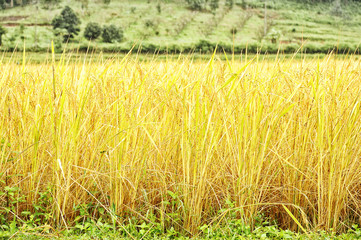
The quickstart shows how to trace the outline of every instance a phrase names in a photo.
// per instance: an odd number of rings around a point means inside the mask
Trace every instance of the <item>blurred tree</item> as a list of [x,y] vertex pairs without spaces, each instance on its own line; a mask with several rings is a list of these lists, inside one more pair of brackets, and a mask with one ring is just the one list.
[[53,28],[54,29],[61,28],[59,29],[64,29],[68,32],[64,36],[64,40],[62,41],[66,42],[70,40],[72,38],[79,33],[80,29],[79,26],[81,22],[80,21],[80,20],[75,13],[70,7],[66,6],[62,11],[60,15],[54,17],[51,24],[52,24]]
[[94,40],[98,38],[102,33],[102,29],[98,23],[95,23],[91,22],[89,23],[88,23],[84,31],[84,37],[89,40]]
[[111,43],[114,41],[122,41],[123,37],[123,31],[115,26],[116,25],[111,24],[111,25],[103,27],[102,37],[104,42]]

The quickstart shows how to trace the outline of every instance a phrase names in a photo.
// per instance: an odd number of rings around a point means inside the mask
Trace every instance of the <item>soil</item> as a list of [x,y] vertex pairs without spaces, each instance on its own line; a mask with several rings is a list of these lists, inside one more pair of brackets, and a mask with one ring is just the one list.
[[[51,24],[41,23],[37,24],[33,23],[23,23],[24,26],[52,26]],[[16,27],[22,24],[18,23],[11,22],[9,23],[4,23],[1,25],[8,27]]]

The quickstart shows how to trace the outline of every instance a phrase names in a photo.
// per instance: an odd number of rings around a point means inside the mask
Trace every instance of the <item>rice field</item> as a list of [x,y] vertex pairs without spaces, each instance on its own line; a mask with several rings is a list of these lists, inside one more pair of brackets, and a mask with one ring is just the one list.
[[29,63],[24,52],[24,59],[3,59],[0,63],[0,216],[0,221],[25,221],[32,213],[38,213],[39,223],[56,228],[68,228],[81,217],[85,207],[93,219],[108,219],[120,227],[131,216],[146,222],[160,222],[164,228],[172,227],[191,235],[199,232],[199,226],[225,221],[230,215],[252,225],[258,216],[274,220],[283,228],[303,232],[332,229],[344,233],[351,225],[360,223],[361,205],[361,71],[360,60],[352,56],[340,59],[333,55],[313,59],[277,57],[271,60],[258,56],[237,58],[230,56],[224,61],[213,55],[208,61],[194,59],[190,56],[168,59],[140,59],[134,54],[106,59],[100,57],[82,57],[72,62],[66,54],[58,61],[50,59],[40,64]]

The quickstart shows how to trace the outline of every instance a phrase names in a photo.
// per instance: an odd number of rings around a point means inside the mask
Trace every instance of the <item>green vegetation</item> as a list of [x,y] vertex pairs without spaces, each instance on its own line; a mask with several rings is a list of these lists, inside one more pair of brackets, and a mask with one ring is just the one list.
[[[129,211],[129,216],[120,223],[114,213],[95,200],[85,204],[73,205],[73,211],[77,213],[77,217],[72,221],[67,223],[65,228],[54,228],[48,224],[52,221],[53,213],[48,207],[53,202],[52,191],[54,190],[48,187],[44,192],[39,192],[36,200],[32,205],[33,211],[23,210],[18,217],[14,215],[17,212],[16,205],[26,202],[24,197],[20,196],[18,187],[11,187],[5,186],[0,192],[0,199],[6,197],[8,202],[6,207],[3,207],[0,211],[0,239],[16,239],[20,240],[43,239],[118,239],[234,239],[296,239],[303,240],[326,239],[361,239],[361,229],[358,225],[354,225],[345,233],[338,234],[332,230],[327,232],[322,230],[318,231],[303,233],[282,229],[278,226],[276,221],[269,219],[261,214],[255,217],[253,225],[249,225],[242,219],[238,218],[238,210],[234,209],[234,204],[228,201],[226,204],[227,208],[219,210],[219,218],[214,219],[210,224],[204,224],[197,227],[197,233],[193,234],[185,229],[181,229],[172,227],[166,227],[158,221],[158,216],[150,212],[146,215],[141,217],[133,216]],[[166,203],[175,208],[179,203],[179,196],[171,191],[167,191],[171,201]],[[168,216],[173,221],[177,221],[178,214],[176,211]],[[13,216],[12,221],[7,221],[7,216]]]
[[2,26],[0,24],[0,47],[2,44],[2,37],[5,33],[6,35],[7,30]]
[[74,12],[70,7],[66,6],[61,12],[61,14],[55,17],[52,21],[52,25],[54,30],[57,29],[62,29],[66,30],[66,34],[63,35],[64,39],[64,42],[68,42],[69,40],[74,38],[74,36],[78,34],[80,30],[79,25],[80,25],[80,21],[76,14]]
[[115,41],[119,41],[120,42],[123,38],[123,32],[118,28],[115,25],[111,24],[111,25],[103,27],[102,37],[103,41],[107,43],[111,43]]
[[232,0],[226,0],[225,2],[225,6],[229,8],[230,9],[232,9],[234,4],[234,1]]
[[251,239],[274,240],[292,239],[299,240],[317,240],[332,239],[336,240],[357,239],[361,239],[361,230],[356,224],[347,233],[337,234],[332,232],[328,233],[324,231],[313,232],[305,234],[295,232],[288,230],[283,230],[272,223],[267,221],[259,222],[253,227],[244,224],[240,219],[232,219],[226,218],[227,222],[221,224],[205,225],[199,227],[199,233],[194,235],[187,234],[177,231],[173,228],[165,229],[158,223],[154,223],[150,221],[140,221],[131,217],[122,227],[116,227],[111,223],[107,223],[102,219],[95,221],[85,209],[82,214],[84,214],[83,219],[74,226],[62,231],[55,231],[48,226],[43,226],[39,228],[33,227],[37,225],[29,221],[20,225],[12,225],[7,228],[3,226],[6,230],[0,230],[0,239],[8,239],[8,238],[21,240],[44,239],[64,239],[68,240],[75,239],[152,239],[200,239]]
[[205,8],[206,4],[206,1],[204,0],[186,0],[187,4],[188,4],[188,8],[195,11],[201,11]]
[[89,23],[88,23],[84,31],[84,37],[89,40],[94,40],[98,38],[102,33],[102,29],[98,23],[95,23],[91,22]]
[[210,0],[210,6],[211,10],[215,13],[215,12],[219,7],[219,0]]
[[[319,1],[267,0],[265,12],[264,1],[258,0],[222,0],[218,1],[188,0],[166,0],[154,1],[141,0],[133,1],[129,0],[121,1],[117,0],[109,1],[70,1],[30,2],[22,7],[6,5],[6,9],[0,12],[0,18],[7,31],[3,38],[4,42],[2,50],[12,51],[18,45],[18,50],[22,50],[23,40],[17,32],[20,25],[24,26],[24,37],[26,46],[32,51],[45,51],[49,48],[51,39],[72,37],[66,49],[73,49],[86,50],[89,45],[91,49],[106,52],[127,52],[134,44],[142,46],[142,51],[152,53],[158,50],[163,53],[195,52],[210,53],[218,43],[220,53],[224,51],[237,53],[244,52],[247,47],[249,52],[261,52],[276,53],[280,51],[292,53],[303,46],[305,51],[312,53],[326,53],[335,48],[340,52],[357,52],[360,41],[358,34],[361,30],[361,1]],[[87,24],[95,22],[102,26],[108,26],[112,24],[121,29],[123,36],[121,41],[105,41],[101,38],[93,39],[91,45],[85,35],[85,31]],[[70,27],[64,28],[60,31],[54,31],[49,24],[55,16],[59,15],[66,5],[69,5],[81,22],[79,27],[72,26],[80,31],[72,31]],[[56,25],[60,27],[63,21],[59,21]],[[58,43],[60,52],[62,47]]]

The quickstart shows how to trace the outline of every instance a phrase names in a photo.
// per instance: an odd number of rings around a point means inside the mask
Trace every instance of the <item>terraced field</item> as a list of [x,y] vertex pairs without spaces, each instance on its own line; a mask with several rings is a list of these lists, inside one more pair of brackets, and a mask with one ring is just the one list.
[[[308,5],[286,0],[274,1],[268,1],[267,18],[267,34],[263,35],[264,23],[264,12],[263,3],[256,0],[247,0],[247,8],[242,8],[239,2],[231,9],[226,8],[223,0],[215,13],[208,11],[197,12],[189,10],[185,2],[178,0],[160,2],[160,13],[156,4],[150,1],[142,0],[132,1],[128,0],[122,1],[112,0],[108,6],[100,2],[89,2],[88,7],[84,8],[81,3],[70,0],[66,0],[57,5],[48,6],[40,4],[31,5],[0,11],[0,18],[3,25],[9,29],[4,38],[4,47],[23,46],[23,41],[20,37],[20,25],[24,26],[23,34],[27,47],[37,47],[44,50],[48,49],[50,43],[49,39],[54,38],[50,24],[53,17],[60,12],[65,5],[69,5],[76,11],[82,22],[81,28],[84,29],[86,24],[91,21],[103,24],[115,24],[123,29],[125,38],[121,43],[106,44],[99,41],[95,44],[97,48],[107,51],[126,50],[136,43],[150,45],[164,49],[176,46],[180,49],[194,49],[201,40],[205,40],[214,45],[218,43],[229,46],[264,45],[271,49],[277,50],[279,43],[285,48],[290,44],[295,49],[303,44],[308,44],[317,50],[322,49],[322,45],[332,47],[340,44],[354,51],[360,42],[361,24],[360,4],[351,2],[344,6],[342,16],[336,16],[332,12],[332,4],[328,3]],[[84,39],[81,33],[68,47],[82,46],[86,48],[89,43]],[[278,36],[277,42],[272,43],[271,38],[275,32]]]

